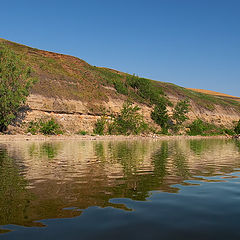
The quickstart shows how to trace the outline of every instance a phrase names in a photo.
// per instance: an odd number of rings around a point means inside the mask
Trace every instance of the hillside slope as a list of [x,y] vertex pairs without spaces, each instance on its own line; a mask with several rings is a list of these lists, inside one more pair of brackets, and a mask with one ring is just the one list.
[[[57,118],[63,125],[67,131],[74,132],[80,129],[86,129],[91,131],[96,120],[104,111],[108,114],[115,113],[119,111],[124,101],[129,98],[142,108],[142,112],[149,123],[153,124],[150,115],[152,107],[148,98],[138,89],[128,85],[126,82],[130,75],[115,70],[93,66],[78,58],[70,56],[36,49],[2,39],[0,41],[6,45],[17,53],[22,55],[25,62],[31,66],[39,80],[37,84],[33,87],[31,94],[28,99],[29,110],[26,114],[24,121],[28,121],[45,116],[49,116]],[[146,84],[146,92],[151,84],[155,94],[162,94],[162,92],[174,103],[181,99],[189,98],[191,104],[190,121],[197,118],[201,118],[209,122],[213,122],[216,124],[229,126],[240,118],[240,103],[233,98],[223,95],[211,95],[177,86],[173,84],[144,79],[142,79]],[[169,109],[171,113],[171,107]]]
[[219,97],[223,97],[233,100],[240,102],[240,97],[236,97],[231,95],[222,93],[209,90],[200,89],[192,88],[186,88],[197,92],[198,92],[206,94],[215,96]]

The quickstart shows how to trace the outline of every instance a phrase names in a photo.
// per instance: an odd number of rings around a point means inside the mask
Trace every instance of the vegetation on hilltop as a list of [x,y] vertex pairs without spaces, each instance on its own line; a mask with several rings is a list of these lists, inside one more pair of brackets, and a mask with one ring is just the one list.
[[203,93],[184,88],[171,83],[161,82],[156,82],[156,84],[160,86],[162,88],[166,95],[170,95],[177,96],[181,98],[186,98],[188,99],[196,105],[208,110],[214,110],[216,105],[219,105],[225,108],[230,107],[234,109],[239,112],[240,112],[240,102],[234,100],[224,96],[216,96]]

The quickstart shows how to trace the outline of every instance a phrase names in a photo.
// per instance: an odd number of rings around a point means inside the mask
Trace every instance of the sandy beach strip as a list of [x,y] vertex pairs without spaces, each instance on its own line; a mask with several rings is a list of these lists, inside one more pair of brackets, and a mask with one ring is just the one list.
[[88,140],[92,141],[101,140],[117,141],[128,140],[174,140],[195,139],[225,139],[230,138],[227,136],[195,136],[179,135],[171,136],[161,135],[139,136],[132,135],[128,136],[120,135],[106,135],[102,136],[80,135],[54,135],[50,136],[40,135],[0,135],[0,142],[4,142],[25,141],[62,141],[77,140],[75,141]]

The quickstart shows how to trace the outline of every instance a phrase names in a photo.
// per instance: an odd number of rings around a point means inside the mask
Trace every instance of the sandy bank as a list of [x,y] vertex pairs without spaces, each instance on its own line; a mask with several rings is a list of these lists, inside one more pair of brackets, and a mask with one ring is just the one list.
[[82,140],[88,140],[92,141],[101,140],[109,140],[113,141],[126,140],[173,140],[194,139],[226,139],[230,137],[225,136],[161,136],[157,135],[149,136],[117,136],[113,135],[105,136],[96,136],[84,135],[86,136],[78,135],[59,135],[55,136],[33,135],[0,135],[0,142],[4,142],[23,141],[60,141],[77,140],[75,141]]

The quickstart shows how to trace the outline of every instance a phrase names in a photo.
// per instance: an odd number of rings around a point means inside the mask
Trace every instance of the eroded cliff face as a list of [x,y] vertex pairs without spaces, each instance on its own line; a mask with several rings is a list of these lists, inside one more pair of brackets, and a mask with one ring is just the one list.
[[[93,132],[94,125],[104,112],[108,115],[118,113],[121,109],[125,99],[109,98],[108,102],[103,101],[96,106],[99,110],[93,112],[89,107],[89,103],[73,100],[69,100],[57,98],[45,97],[41,95],[32,94],[28,98],[27,104],[29,108],[26,112],[21,122],[18,127],[10,127],[12,131],[21,133],[26,131],[29,122],[45,118],[54,118],[62,125],[66,133],[75,133],[82,129],[90,133]],[[219,126],[223,125],[227,127],[232,127],[234,123],[240,119],[240,111],[236,111],[236,109],[228,107],[227,108],[219,105],[215,105],[215,109],[211,111],[200,107],[191,100],[191,109],[188,114],[189,120],[185,123],[187,124],[198,118],[208,122],[213,123]],[[152,108],[143,104],[138,104],[141,109],[141,113],[144,115],[145,121],[156,128],[159,127],[151,120],[151,114]],[[169,95],[169,100],[175,105],[180,99],[173,95]],[[172,115],[172,108],[169,107],[169,114]]]
[[[151,125],[157,127],[153,122],[150,117],[152,109],[149,105],[151,97],[164,92],[168,97],[171,102],[175,103],[182,99],[188,98],[191,103],[191,110],[187,124],[197,118],[200,118],[208,122],[229,127],[233,126],[233,121],[238,121],[240,118],[240,109],[239,98],[222,94],[202,90],[198,93],[176,85],[171,83],[166,83],[138,77],[112,69],[93,66],[81,59],[71,56],[40,50],[2,39],[0,39],[0,43],[4,44],[10,49],[21,56],[25,64],[33,69],[33,75],[37,77],[38,81],[31,90],[31,94],[28,98],[27,104],[30,109],[21,111],[14,126],[10,126],[9,130],[13,132],[26,132],[29,121],[45,118],[54,118],[62,125],[66,132],[74,133],[80,130],[85,130],[91,133],[96,121],[104,112],[108,115],[115,114],[120,111],[124,102],[127,98],[131,98],[133,101],[147,103],[145,104],[138,104],[146,121]],[[170,115],[172,111],[170,107],[169,111]],[[210,95],[203,94],[208,92]]]
[[[26,130],[27,126],[30,121],[34,121],[39,119],[50,118],[54,118],[63,126],[64,130],[68,133],[75,133],[80,130],[84,130],[89,132],[89,133],[93,132],[94,126],[98,118],[100,118],[104,113],[108,116],[109,120],[111,119],[110,115],[113,114],[119,113],[125,100],[123,99],[110,98],[108,102],[102,102],[97,105],[93,111],[89,107],[89,102],[84,102],[72,100],[68,100],[57,98],[50,98],[44,97],[40,95],[35,95],[31,94],[28,98],[27,104],[29,108],[26,113],[22,121],[21,128],[14,128],[15,131],[21,131]],[[141,108],[140,112],[144,115],[145,119],[149,124],[154,125],[154,122],[152,121],[150,116],[151,112],[151,108],[145,105],[138,104]],[[99,110],[95,111],[97,107]]]
[[[198,118],[203,120],[209,123],[212,123],[218,126],[233,127],[236,121],[240,120],[240,109],[235,108],[227,106],[219,105],[215,104],[213,110],[210,110],[202,107],[197,104],[193,101],[191,100],[190,102],[191,106],[190,110],[188,114],[189,119],[186,123],[186,124],[191,122]],[[176,104],[180,99],[175,96],[171,95],[168,95],[170,101],[174,104]],[[169,109],[170,111],[173,109]]]

